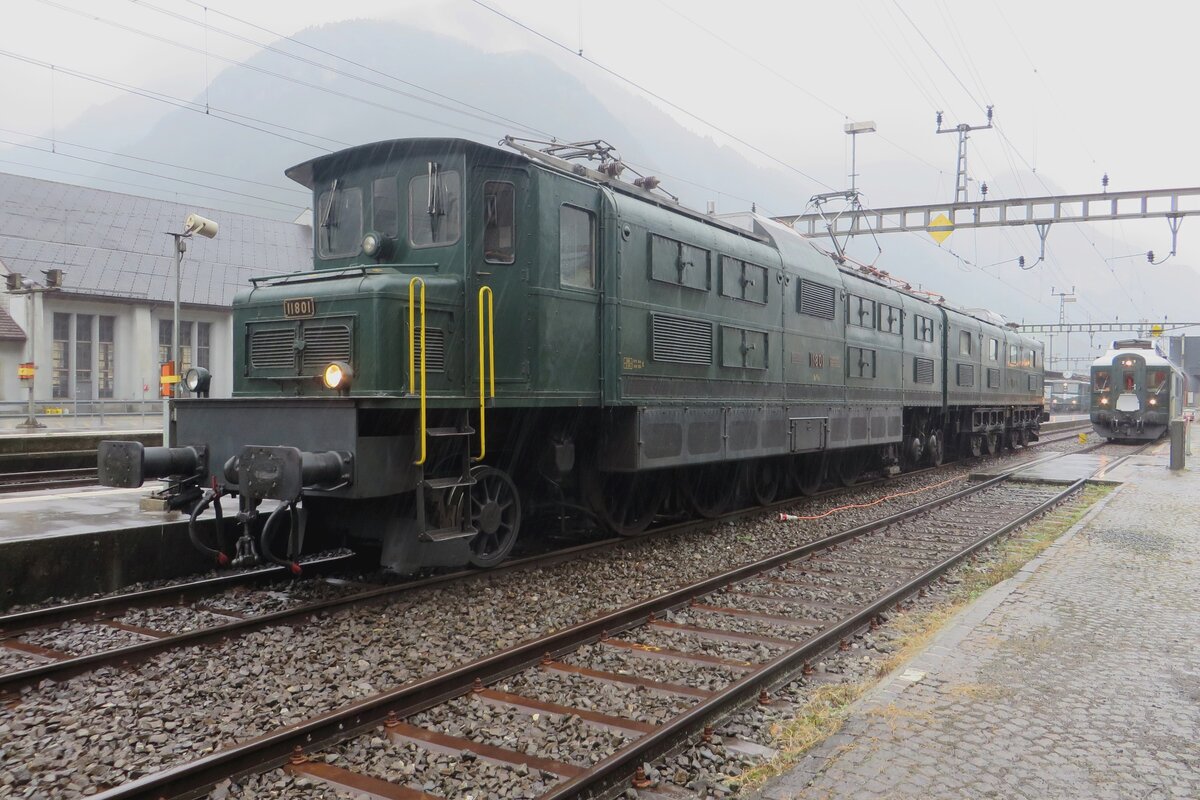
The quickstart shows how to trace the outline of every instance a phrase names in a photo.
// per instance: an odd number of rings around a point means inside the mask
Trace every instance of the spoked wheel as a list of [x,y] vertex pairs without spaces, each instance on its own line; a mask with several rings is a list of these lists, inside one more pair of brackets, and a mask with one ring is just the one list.
[[470,563],[477,567],[491,567],[501,562],[511,551],[518,535],[521,522],[521,505],[517,488],[506,472],[489,466],[477,466],[470,471],[475,483],[467,488],[469,522],[479,533],[469,541]]
[[841,452],[836,458],[834,469],[836,479],[845,487],[850,487],[858,481],[866,466],[867,456],[865,452],[853,451]]
[[783,468],[778,459],[768,458],[759,460],[753,464],[748,472],[751,496],[760,505],[765,506],[771,504],[778,496],[780,487],[783,481]]
[[926,460],[930,466],[936,467],[942,465],[944,458],[944,447],[942,437],[937,433],[930,433],[927,441],[925,455]]
[[644,532],[658,513],[667,495],[669,484],[661,473],[654,472],[626,473],[603,473],[589,469],[585,474],[585,488],[589,505],[607,529],[621,536],[637,536]]
[[986,449],[988,455],[994,455],[998,452],[1000,445],[999,434],[995,432],[991,432],[986,435],[984,440]]
[[977,458],[981,456],[984,448],[983,437],[976,435],[971,435],[968,440],[968,447],[971,456]]
[[732,465],[724,463],[713,463],[694,468],[678,471],[676,483],[679,493],[687,508],[700,517],[711,519],[719,516],[730,508],[737,485]]
[[800,493],[805,496],[812,496],[818,493],[824,481],[825,475],[825,459],[823,454],[812,454],[793,457],[791,468],[793,482]]

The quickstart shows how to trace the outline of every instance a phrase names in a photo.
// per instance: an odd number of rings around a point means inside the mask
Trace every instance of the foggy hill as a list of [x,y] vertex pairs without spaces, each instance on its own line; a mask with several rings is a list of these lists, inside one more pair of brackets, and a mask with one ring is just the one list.
[[[422,92],[285,41],[279,47],[335,68],[356,73],[385,86],[372,86],[263,50],[246,63],[322,87],[322,92],[242,68],[228,68],[211,82],[207,96],[213,107],[272,121],[307,134],[277,130],[292,141],[231,123],[189,111],[128,97],[94,110],[58,134],[62,139],[265,182],[269,186],[241,185],[242,198],[100,166],[69,164],[46,155],[39,164],[163,189],[157,191],[104,184],[104,188],[195,201],[274,218],[293,219],[311,200],[281,175],[286,167],[325,151],[374,140],[420,136],[458,136],[492,144],[506,133],[574,140],[602,138],[615,145],[627,162],[663,178],[663,186],[701,211],[712,200],[722,212],[746,209],[752,200],[766,213],[796,213],[820,187],[785,169],[754,164],[734,150],[688,130],[654,104],[581,63],[524,52],[493,54],[458,41],[394,22],[357,19],[304,30],[296,39],[327,51],[347,55],[380,72],[401,77],[513,120],[480,119],[431,106],[406,95]],[[1106,262],[1104,258],[1130,249],[1091,229],[1084,236],[1070,226],[1056,226],[1048,238],[1049,261],[1022,272],[1014,261],[1021,254],[1030,266],[1037,258],[1036,238],[1031,231],[958,231],[940,249],[924,234],[880,236],[883,253],[878,256],[871,236],[856,239],[848,252],[966,307],[989,307],[1020,321],[1057,321],[1057,308],[1049,289],[1076,286],[1088,302],[1072,309],[1071,320],[1189,315],[1193,297],[1200,296],[1200,277],[1175,261],[1156,268],[1134,259]],[[871,200],[883,205],[932,201],[921,188],[930,185],[928,168],[900,161],[877,165],[859,182]],[[1014,195],[1017,186],[1042,187],[1032,176],[994,176],[995,195]],[[1143,289],[1147,280],[1170,281],[1177,289],[1166,302]],[[803,153],[788,156],[808,172],[838,174],[842,164],[807,164]],[[189,180],[228,187],[229,181],[181,172]],[[364,98],[370,105],[348,99],[341,94]],[[150,172],[168,168],[138,165]],[[22,150],[24,160],[38,157]]]

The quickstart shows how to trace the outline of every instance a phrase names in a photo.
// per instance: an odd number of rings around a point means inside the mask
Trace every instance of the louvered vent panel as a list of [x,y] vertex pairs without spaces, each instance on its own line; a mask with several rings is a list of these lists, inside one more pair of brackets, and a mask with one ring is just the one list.
[[835,288],[802,279],[799,288],[799,313],[830,320],[834,319],[835,313]]
[[970,387],[974,386],[974,366],[967,364],[959,364],[957,367],[957,385],[961,387]]
[[291,328],[285,329],[263,329],[253,330],[251,334],[250,353],[251,367],[261,369],[290,369],[295,367],[295,333]]
[[[442,372],[445,368],[445,331],[437,328],[427,328],[425,334],[427,352],[426,357],[426,372]],[[416,348],[415,353],[416,363],[419,367],[420,349],[421,345],[419,331],[415,341]]]
[[1037,392],[1039,389],[1039,380],[1037,375],[1032,375],[1032,374],[1028,376],[1028,392]]
[[987,368],[987,388],[996,389],[1000,388],[1000,370],[997,368]]
[[934,363],[932,359],[920,358],[914,358],[914,383],[923,384],[934,384]]
[[675,363],[708,365],[712,363],[713,352],[712,325],[705,321],[655,314],[652,318],[652,354],[655,361]]
[[305,346],[302,352],[302,370],[307,371],[319,371],[332,361],[350,362],[351,356],[351,333],[349,327],[344,325],[313,325],[304,327],[303,334]]

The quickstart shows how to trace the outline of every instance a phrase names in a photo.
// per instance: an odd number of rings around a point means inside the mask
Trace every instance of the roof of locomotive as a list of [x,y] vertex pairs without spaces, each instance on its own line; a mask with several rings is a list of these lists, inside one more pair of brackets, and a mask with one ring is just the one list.
[[347,165],[384,160],[390,157],[431,152],[461,152],[470,160],[496,164],[523,165],[529,162],[524,156],[492,146],[460,138],[440,137],[425,137],[384,140],[355,146],[319,156],[286,169],[284,175],[311,190],[314,186],[317,174],[337,170],[344,170]]
[[1117,359],[1126,355],[1135,355],[1143,358],[1148,366],[1167,366],[1177,371],[1176,365],[1163,355],[1155,343],[1148,340],[1127,340],[1114,342],[1112,347],[1092,363],[1092,367],[1112,366]]

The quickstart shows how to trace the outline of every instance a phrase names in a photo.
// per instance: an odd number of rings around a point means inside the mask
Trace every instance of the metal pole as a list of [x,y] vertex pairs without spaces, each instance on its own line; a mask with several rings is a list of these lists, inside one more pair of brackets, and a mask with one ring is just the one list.
[[34,318],[36,311],[34,291],[30,289],[27,293],[28,305],[29,351],[28,361],[35,365],[34,375],[30,379],[28,388],[27,419],[16,427],[33,429],[46,427],[36,420],[34,408],[35,402],[36,366],[37,360],[36,345],[36,334],[37,326]]
[[856,146],[857,134],[851,132],[852,146],[851,183],[851,192],[856,191]]

